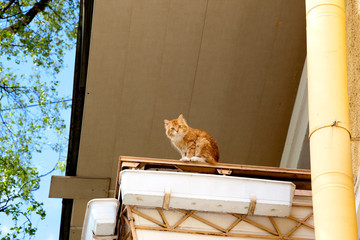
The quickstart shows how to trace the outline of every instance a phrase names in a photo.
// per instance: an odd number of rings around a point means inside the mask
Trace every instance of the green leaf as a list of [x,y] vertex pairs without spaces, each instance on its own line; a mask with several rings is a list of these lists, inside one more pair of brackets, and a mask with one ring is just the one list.
[[[39,173],[32,163],[33,153],[36,152],[40,153],[43,148],[50,147],[59,153],[61,158],[54,168],[65,171],[65,158],[63,153],[67,148],[67,140],[64,134],[66,128],[60,112],[70,106],[62,100],[70,98],[59,95],[57,90],[59,85],[58,74],[63,68],[65,49],[71,49],[75,47],[78,18],[79,0],[60,0],[49,2],[44,11],[39,13],[28,25],[21,25],[14,34],[8,31],[0,31],[1,44],[0,49],[0,92],[0,186],[0,218],[5,215],[13,219],[11,233],[0,233],[0,240],[27,239],[36,234],[36,227],[31,223],[32,218],[44,219],[46,214],[40,199],[35,199],[33,193],[39,189]],[[11,1],[3,1],[0,5],[0,26],[9,26],[16,23],[30,9],[40,0],[21,0],[9,5],[5,10],[4,6]],[[49,143],[45,133],[54,135],[58,140],[54,143]],[[24,72],[23,66],[30,66],[31,70]],[[4,65],[9,61],[14,64]],[[24,233],[28,236],[23,238]]]

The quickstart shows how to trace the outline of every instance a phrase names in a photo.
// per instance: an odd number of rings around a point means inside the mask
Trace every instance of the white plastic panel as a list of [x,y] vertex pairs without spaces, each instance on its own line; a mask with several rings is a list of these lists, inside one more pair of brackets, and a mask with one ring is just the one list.
[[290,212],[295,188],[294,184],[290,182],[276,181],[216,175],[191,173],[156,171],[130,170],[125,170],[121,172],[121,194],[123,203],[127,205],[134,205],[152,207],[162,207],[164,199],[165,192],[171,192],[169,207],[191,210],[209,211],[216,212],[228,212],[244,214],[248,212],[251,196],[256,195],[256,205],[254,215],[271,216],[288,216]]
[[[116,222],[117,214],[119,206],[119,202],[117,199],[109,198],[102,199],[94,199],[88,202],[84,222],[82,233],[81,240],[93,240],[93,232],[97,236],[109,236],[114,235],[116,226]],[[114,238],[104,239],[105,240],[111,240]]]

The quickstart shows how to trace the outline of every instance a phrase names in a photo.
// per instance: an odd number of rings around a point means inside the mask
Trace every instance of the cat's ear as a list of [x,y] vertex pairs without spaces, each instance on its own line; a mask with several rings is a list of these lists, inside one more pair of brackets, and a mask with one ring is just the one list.
[[183,115],[184,114],[180,114],[178,118],[180,120],[184,120]]
[[165,119],[164,122],[167,126],[168,125],[170,121]]

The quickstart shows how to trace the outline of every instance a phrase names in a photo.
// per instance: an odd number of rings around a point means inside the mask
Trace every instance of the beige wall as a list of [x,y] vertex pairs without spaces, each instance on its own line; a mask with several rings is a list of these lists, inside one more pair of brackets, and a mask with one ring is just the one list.
[[[360,4],[359,0],[346,0],[346,13],[347,35],[347,56],[348,78],[349,101],[350,105],[350,128],[353,139],[360,137],[360,69],[360,8]],[[353,170],[354,178],[356,178],[360,163],[359,159],[360,155],[360,141],[352,141],[351,146],[353,166]]]
[[[163,120],[175,118],[182,112],[191,127],[207,130],[219,144],[221,162],[254,165],[279,166],[301,73],[305,59],[305,2],[301,0],[286,1],[282,0],[127,0],[95,0],[93,17],[84,109],[77,172],[77,177],[88,178],[111,178],[109,193],[114,188],[119,155],[176,159],[180,156],[172,147],[165,135]],[[81,229],[87,199],[75,199],[71,223],[73,240]]]

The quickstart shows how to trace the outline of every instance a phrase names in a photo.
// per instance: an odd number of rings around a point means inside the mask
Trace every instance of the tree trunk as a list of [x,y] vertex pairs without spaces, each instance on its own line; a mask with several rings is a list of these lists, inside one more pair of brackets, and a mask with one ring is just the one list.
[[45,9],[48,5],[48,3],[52,0],[40,0],[39,2],[35,3],[33,7],[28,11],[27,11],[25,15],[18,20],[17,22],[1,30],[0,35],[0,40],[1,42],[4,38],[4,33],[7,32],[11,33],[12,34],[16,34],[16,33],[20,28],[25,27],[31,23],[31,22],[37,14],[45,10]]

